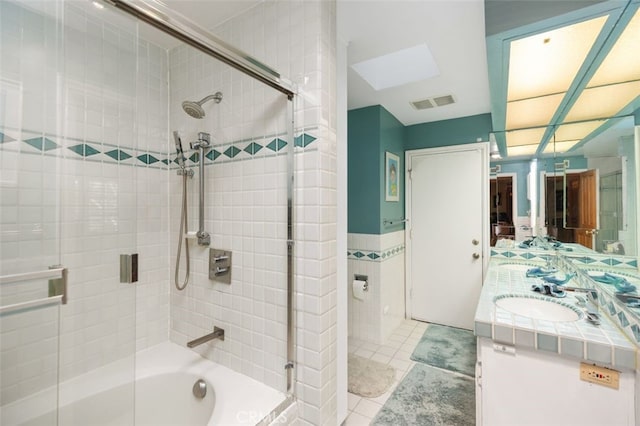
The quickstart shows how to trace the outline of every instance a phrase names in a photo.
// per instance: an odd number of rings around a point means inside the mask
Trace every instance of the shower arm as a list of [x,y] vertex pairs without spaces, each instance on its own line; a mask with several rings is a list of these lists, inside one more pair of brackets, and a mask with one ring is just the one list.
[[216,92],[215,94],[209,95],[197,102],[197,103],[201,105],[211,100],[215,100],[217,102],[215,103],[220,103],[222,99],[222,95],[221,92]]
[[197,141],[191,143],[191,149],[199,149],[199,224],[199,228],[196,234],[198,244],[201,245],[206,246],[210,245],[210,234],[204,230],[204,181],[205,177],[204,172],[204,163],[205,153],[210,147],[210,134],[203,132],[199,132]]

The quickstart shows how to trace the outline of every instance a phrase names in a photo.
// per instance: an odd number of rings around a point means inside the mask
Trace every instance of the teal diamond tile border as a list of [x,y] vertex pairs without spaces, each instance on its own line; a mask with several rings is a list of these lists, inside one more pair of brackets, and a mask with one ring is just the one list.
[[130,158],[133,156],[122,150],[118,149],[114,149],[106,152],[104,154],[117,161],[125,160]]
[[44,137],[37,137],[24,140],[22,141],[29,145],[41,151],[47,151],[52,150],[58,148],[58,144],[48,138]]
[[294,137],[294,144],[295,146],[304,148],[316,140],[317,139],[313,136],[306,133],[304,133],[296,137]]
[[229,158],[233,158],[238,155],[241,151],[240,149],[239,149],[235,146],[231,146],[224,151],[224,155],[228,157]]
[[640,344],[640,326],[636,325],[638,324],[634,324],[630,327],[632,332],[635,342]]
[[287,145],[287,142],[279,138],[275,138],[277,139],[273,139],[270,143],[266,145],[267,148],[275,152],[279,151]]
[[[63,138],[53,135],[38,135],[31,131],[22,130],[31,135],[22,139],[15,139],[0,127],[0,144],[15,141],[24,142],[36,150],[44,152],[51,151],[48,155],[63,156],[68,158],[87,159],[91,161],[104,161],[110,163],[126,162],[128,165],[145,167],[166,168],[176,168],[175,155],[151,151],[141,150],[131,147],[104,144],[98,141],[84,141],[76,138],[70,145],[68,137],[65,143],[56,140]],[[268,156],[281,155],[281,151],[288,145],[285,134],[249,139],[218,145],[207,152],[205,156],[205,164],[211,164],[228,161],[235,161]],[[315,132],[317,128],[310,128],[300,133],[294,137],[294,145],[299,153],[319,139],[310,132]],[[187,164],[194,165],[199,163],[198,153],[192,153],[187,160]],[[67,150],[57,150],[64,147]],[[382,252],[377,255],[382,256]]]
[[[613,296],[604,291],[600,291],[598,297],[598,303],[602,309],[602,312],[606,315],[619,327],[629,340],[640,346],[640,318],[634,313],[632,309]],[[583,262],[571,262],[578,260],[583,260],[584,257],[569,258],[559,257],[558,260],[560,268],[568,272],[577,273],[578,282],[581,287],[588,288],[597,288],[595,282],[590,278],[585,270]],[[609,262],[604,262],[605,258],[611,258],[608,256],[594,255],[590,258],[596,262],[587,264],[589,270],[597,270],[610,271],[615,268],[617,274],[628,275],[628,266],[624,265],[624,259],[620,258],[621,264],[614,266]]]
[[399,254],[404,252],[405,248],[404,244],[392,247],[380,251],[376,250],[358,249],[348,249],[347,254],[348,259],[365,261],[374,262],[382,262],[387,260]]
[[220,152],[214,149],[211,149],[205,156],[205,157],[213,162],[214,161],[221,155],[222,155]]
[[250,154],[250,155],[254,155],[258,152],[264,147],[254,142],[253,142],[246,146],[244,150],[244,151]]
[[101,153],[100,152],[100,151],[87,144],[80,144],[68,147],[68,149],[77,154],[83,157],[87,157]]
[[0,132],[0,143],[5,143],[15,141],[17,140],[7,135],[6,133]]
[[143,163],[148,165],[153,164],[159,161],[159,159],[158,159],[153,156],[149,154],[145,154],[137,156],[137,159]]

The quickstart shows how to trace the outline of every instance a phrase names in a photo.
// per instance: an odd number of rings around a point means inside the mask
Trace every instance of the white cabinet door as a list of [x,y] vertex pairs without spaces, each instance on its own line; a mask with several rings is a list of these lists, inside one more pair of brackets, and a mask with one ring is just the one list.
[[[515,348],[515,353],[507,353],[493,349],[493,341],[486,338],[478,338],[478,352],[481,363],[481,421],[477,421],[478,425],[502,426],[577,425],[621,425],[630,426],[635,425],[635,371],[623,370],[620,375],[620,388],[616,390],[580,380],[579,366],[580,360],[523,348]],[[553,401],[547,404],[549,396]]]

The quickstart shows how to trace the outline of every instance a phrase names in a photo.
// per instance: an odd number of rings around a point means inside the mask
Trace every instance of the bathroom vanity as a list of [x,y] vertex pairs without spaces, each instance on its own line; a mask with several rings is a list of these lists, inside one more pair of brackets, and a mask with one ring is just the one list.
[[[617,264],[616,273],[625,274],[632,282],[637,276],[634,258],[615,260],[604,255],[576,255],[572,258],[545,250],[494,249],[475,315],[475,333],[478,338],[476,373],[477,425],[636,425],[639,418],[636,408],[639,388],[637,377],[637,346],[635,334],[639,336],[638,316],[615,297],[615,291],[593,280],[587,270],[609,271]],[[578,290],[555,295],[545,295],[532,291],[532,286],[545,282],[539,277],[526,277],[526,271],[535,268],[556,268],[553,276],[562,278],[569,274],[576,274],[565,286]],[[587,320],[587,311],[598,314],[594,322]],[[591,304],[587,296],[592,290],[597,298]]]

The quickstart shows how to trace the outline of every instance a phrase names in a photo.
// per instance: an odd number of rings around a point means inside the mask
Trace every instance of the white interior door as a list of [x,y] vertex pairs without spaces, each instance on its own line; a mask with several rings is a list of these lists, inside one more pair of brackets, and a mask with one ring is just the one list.
[[473,330],[473,321],[483,279],[484,254],[488,247],[488,239],[487,194],[488,181],[486,148],[484,144],[473,144],[464,148],[456,147],[421,150],[407,153],[407,166],[410,170],[408,183],[407,211],[409,215],[410,230],[407,245],[408,262],[407,267],[410,313],[412,318],[425,321]]

